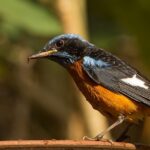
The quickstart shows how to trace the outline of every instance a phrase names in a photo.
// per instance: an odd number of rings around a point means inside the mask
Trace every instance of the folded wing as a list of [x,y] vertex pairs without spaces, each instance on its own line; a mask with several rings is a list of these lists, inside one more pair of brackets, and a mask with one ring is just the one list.
[[109,53],[101,49],[96,51],[96,54],[90,54],[89,56],[85,56],[83,59],[83,66],[84,70],[92,80],[101,85],[117,93],[123,94],[124,95],[130,98],[135,101],[139,102],[148,106],[150,106],[150,82],[139,74],[137,71],[118,58]]

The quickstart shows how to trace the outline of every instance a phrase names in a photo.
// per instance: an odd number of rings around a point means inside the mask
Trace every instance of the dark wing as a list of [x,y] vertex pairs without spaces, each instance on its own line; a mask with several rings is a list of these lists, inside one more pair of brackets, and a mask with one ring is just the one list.
[[[92,80],[101,85],[115,92],[120,93],[136,101],[144,104],[150,106],[150,82],[139,74],[137,71],[118,58],[112,55],[112,54],[100,49],[99,49],[95,52],[91,53],[83,58],[83,67],[85,71]],[[132,79],[134,75],[135,77],[136,75],[136,79],[138,79],[138,84],[142,84],[139,86],[133,83],[128,83],[123,81],[122,79],[128,79],[128,78]]]

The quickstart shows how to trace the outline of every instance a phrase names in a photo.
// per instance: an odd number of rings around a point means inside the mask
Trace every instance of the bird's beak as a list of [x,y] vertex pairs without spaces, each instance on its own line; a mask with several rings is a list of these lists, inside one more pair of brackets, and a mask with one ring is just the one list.
[[52,54],[56,53],[58,51],[55,49],[53,50],[49,50],[44,52],[40,52],[36,54],[34,54],[28,57],[28,61],[32,60],[30,59],[34,59],[43,58],[49,56]]

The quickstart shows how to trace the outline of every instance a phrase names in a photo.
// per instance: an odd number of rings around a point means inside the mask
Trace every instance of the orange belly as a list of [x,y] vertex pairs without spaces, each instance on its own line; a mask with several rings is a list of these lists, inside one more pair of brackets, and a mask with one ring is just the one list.
[[89,102],[90,102],[94,109],[98,110],[99,111],[103,114],[107,116],[115,119],[121,114],[127,116],[128,120],[132,121],[136,121],[143,118],[149,110],[147,107],[141,104],[136,102],[121,94],[117,93],[115,93],[107,89],[100,85],[99,85],[92,81],[84,71],[82,68],[81,64],[80,66],[81,61],[78,61],[68,68],[68,69],[77,85],[80,90],[84,95]]

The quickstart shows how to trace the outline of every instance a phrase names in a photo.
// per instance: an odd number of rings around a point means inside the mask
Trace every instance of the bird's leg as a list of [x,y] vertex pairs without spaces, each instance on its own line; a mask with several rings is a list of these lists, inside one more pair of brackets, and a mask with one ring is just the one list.
[[83,137],[84,140],[98,140],[96,141],[102,140],[103,136],[111,130],[120,124],[125,120],[125,116],[124,115],[120,115],[119,117],[118,115],[118,120],[115,122],[105,130],[99,134],[95,137],[94,138],[90,138],[86,136]]

